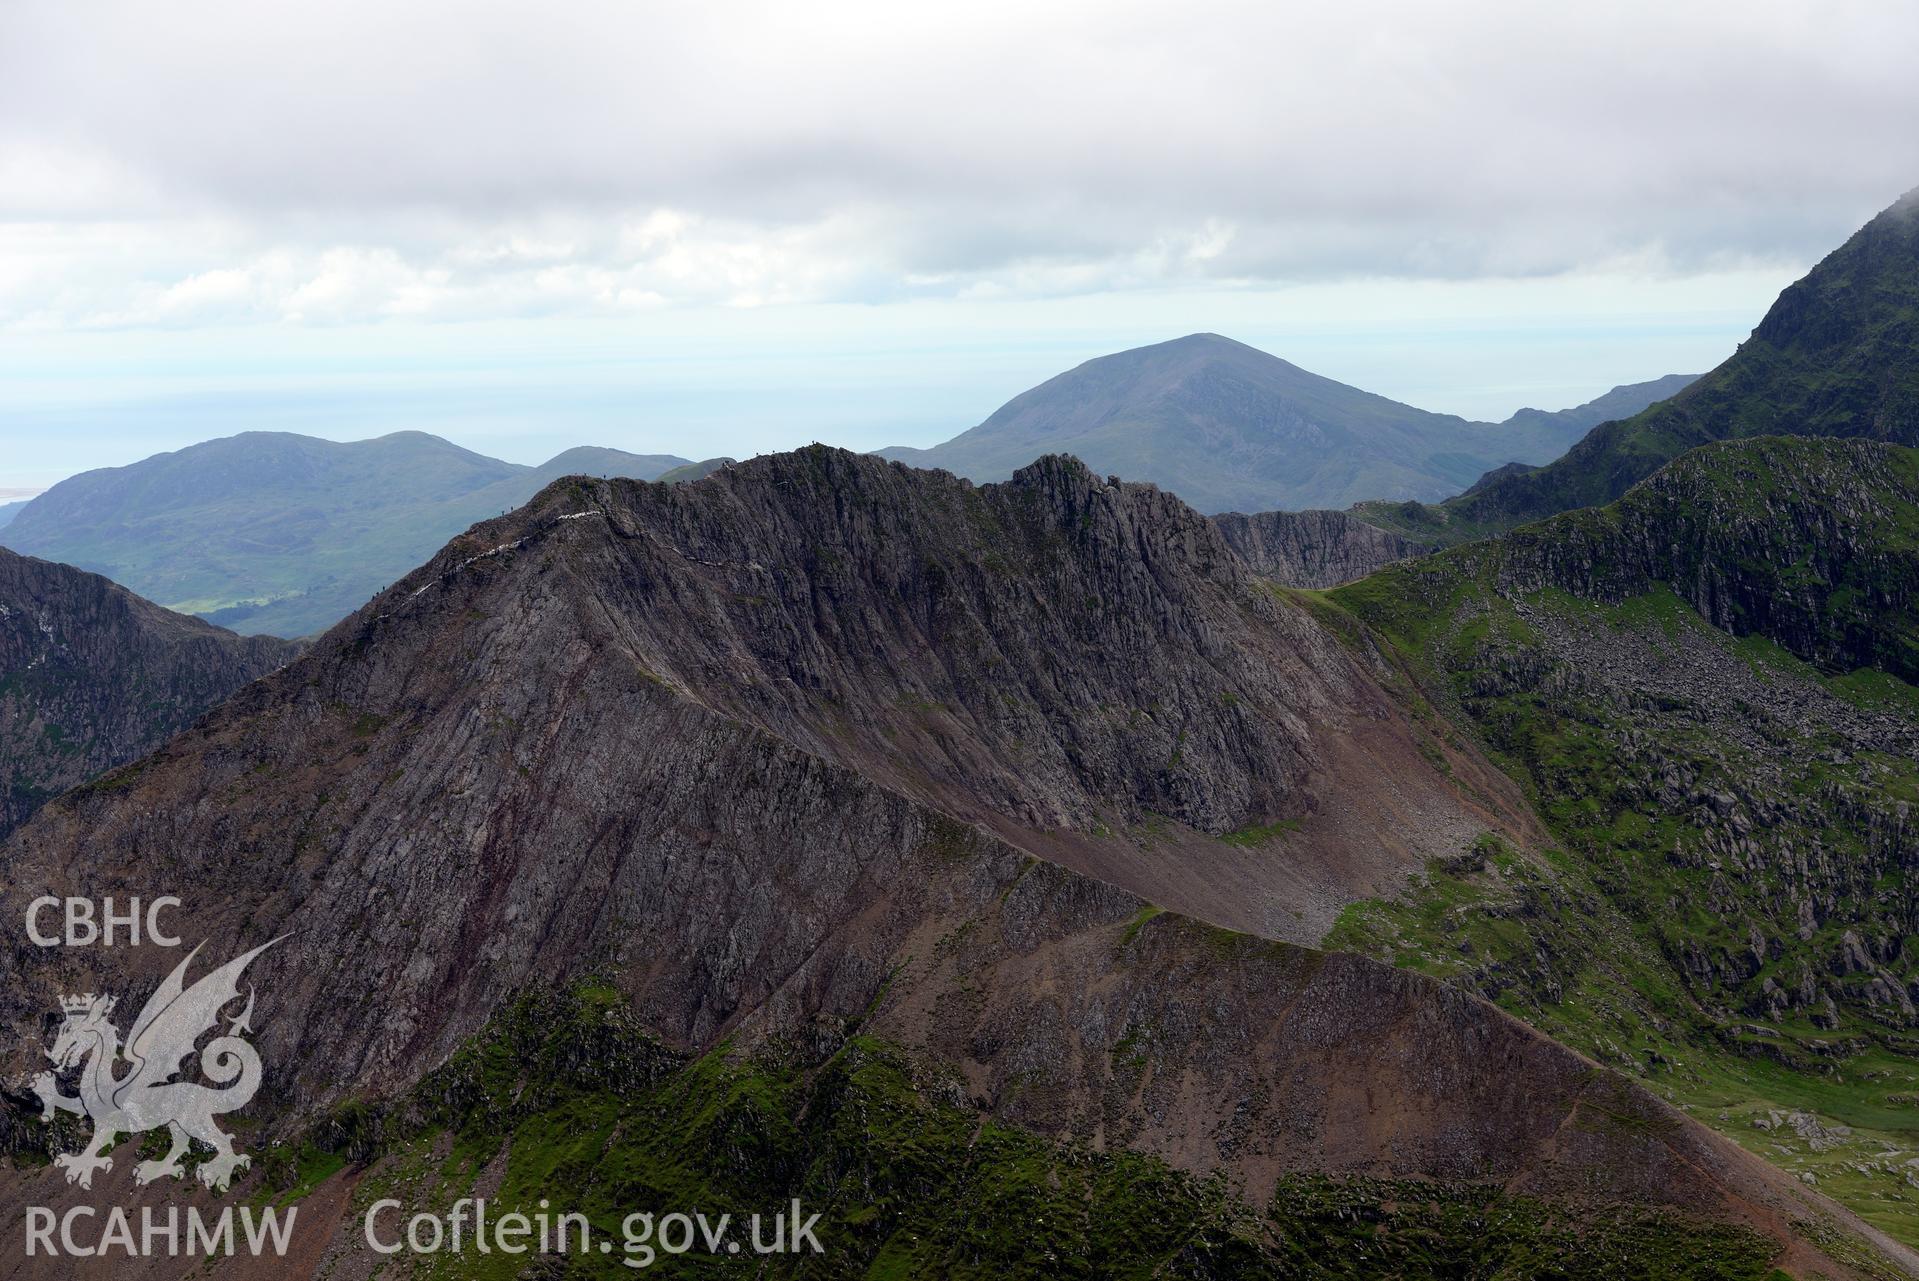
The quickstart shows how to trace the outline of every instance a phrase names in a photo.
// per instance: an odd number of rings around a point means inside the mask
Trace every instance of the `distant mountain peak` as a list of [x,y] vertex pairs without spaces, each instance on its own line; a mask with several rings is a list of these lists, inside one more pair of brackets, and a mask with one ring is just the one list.
[[1238,340],[1212,332],[1201,332],[1096,357],[1083,363],[1079,368],[1110,362],[1116,364],[1145,363],[1171,356],[1190,361],[1221,361],[1278,367],[1305,372],[1298,366],[1276,355]]
[[[1459,491],[1487,470],[1515,460],[1537,464],[1555,457],[1595,420],[1584,407],[1552,415],[1532,410],[1502,424],[1485,424],[1424,410],[1326,378],[1243,342],[1213,332],[1202,332],[1090,359],[1015,397],[976,427],[932,449],[889,448],[883,457],[947,469],[979,481],[1001,480],[1046,451],[1071,450],[1097,471],[1159,484],[1205,512],[1343,507],[1367,498],[1433,499]],[[1633,399],[1648,385],[1634,385],[1611,392],[1632,412],[1648,401]]]
[[1208,331],[1193,333],[1161,343],[1123,351],[1116,355],[1125,356],[1162,349],[1223,354],[1248,354],[1255,357],[1276,360],[1280,358],[1238,340],[1216,333]]

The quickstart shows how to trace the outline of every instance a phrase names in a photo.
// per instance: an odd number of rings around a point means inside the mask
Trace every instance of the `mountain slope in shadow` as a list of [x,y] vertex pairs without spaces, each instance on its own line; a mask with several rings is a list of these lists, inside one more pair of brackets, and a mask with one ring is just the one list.
[[0,837],[24,820],[51,797],[151,751],[240,686],[292,660],[299,647],[272,637],[240,637],[217,627],[161,609],[101,577],[0,549]]

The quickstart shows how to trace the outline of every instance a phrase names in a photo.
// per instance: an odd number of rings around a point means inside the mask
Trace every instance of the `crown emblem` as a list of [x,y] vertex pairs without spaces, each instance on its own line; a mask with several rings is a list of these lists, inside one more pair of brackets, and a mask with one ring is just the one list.
[[96,1006],[101,1014],[110,1012],[115,1002],[115,998],[108,996],[97,996],[91,992],[83,995],[62,996],[61,1001],[62,1010],[67,1014],[84,1014],[94,1011]]

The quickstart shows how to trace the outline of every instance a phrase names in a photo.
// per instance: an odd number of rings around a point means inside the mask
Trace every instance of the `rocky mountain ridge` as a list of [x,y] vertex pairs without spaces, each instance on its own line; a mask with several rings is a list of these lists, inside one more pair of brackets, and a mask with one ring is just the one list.
[[1880,444],[1779,437],[1705,447],[1651,477],[1614,506],[1570,517],[1552,528],[1523,528],[1502,540],[1501,583],[1518,592],[1550,584],[1590,599],[1616,602],[1661,586],[1676,593],[1716,628],[1737,635],[1761,635],[1822,670],[1843,673],[1872,666],[1909,682],[1919,681],[1919,536],[1919,452]]
[[[1830,1204],[1480,1000],[1361,958],[1334,957],[1205,924],[1247,909],[1242,874],[1294,895],[1344,869],[1339,828],[1314,823],[1362,821],[1351,849],[1378,847],[1387,817],[1446,836],[1361,879],[1383,882],[1498,830],[1529,839],[1524,807],[1468,747],[1416,725],[1377,681],[1392,674],[1299,601],[1255,579],[1207,520],[1150,487],[1113,485],[1056,458],[991,488],[817,448],[737,466],[689,486],[565,480],[514,515],[476,527],[336,629],[293,666],[251,686],[155,755],[47,808],[3,847],[0,911],[44,890],[183,895],[179,926],[230,949],[299,929],[257,964],[271,1126],[342,1116],[349,1103],[413,1089],[527,991],[599,977],[670,1054],[820,1073],[869,1036],[918,1065],[899,1125],[923,1125],[934,1100],[1055,1143],[1130,1151],[1198,1176],[1224,1172],[1257,1212],[1301,1173],[1521,1192],[1584,1224],[1594,1203],[1672,1217],[1658,1240],[1683,1254],[1723,1227],[1769,1260],[1869,1276],[1860,1228]],[[151,983],[172,957],[16,952],[0,1015],[31,1046],[48,992]],[[1158,910],[1185,886],[1190,917]],[[35,1133],[16,1115],[6,1137],[18,1147]]]

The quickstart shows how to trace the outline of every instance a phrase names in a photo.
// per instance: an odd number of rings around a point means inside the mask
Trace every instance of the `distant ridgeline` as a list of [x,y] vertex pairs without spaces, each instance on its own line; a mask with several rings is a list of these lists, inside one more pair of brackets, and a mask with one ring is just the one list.
[[518,507],[551,480],[571,473],[651,479],[690,461],[671,455],[633,455],[610,449],[576,448],[534,468],[488,458],[424,433],[405,432],[367,441],[340,443],[282,433],[247,433],[70,478],[15,511],[0,538],[12,550],[98,572],[167,608],[200,616],[247,634],[306,635],[328,628],[472,523]]
[[1686,386],[1688,376],[1674,376],[1616,389],[1586,405],[1554,413],[1526,408],[1499,425],[1428,412],[1321,377],[1259,350],[1218,335],[1199,334],[1091,360],[1020,395],[973,429],[932,449],[888,448],[881,455],[919,466],[943,468],[977,481],[1000,481],[1044,454],[1070,453],[1098,472],[1159,485],[1205,513],[1341,508],[1365,499],[1434,500],[1459,491],[1489,470],[1515,461],[1537,465],[1554,459],[1599,420],[1633,412]]

